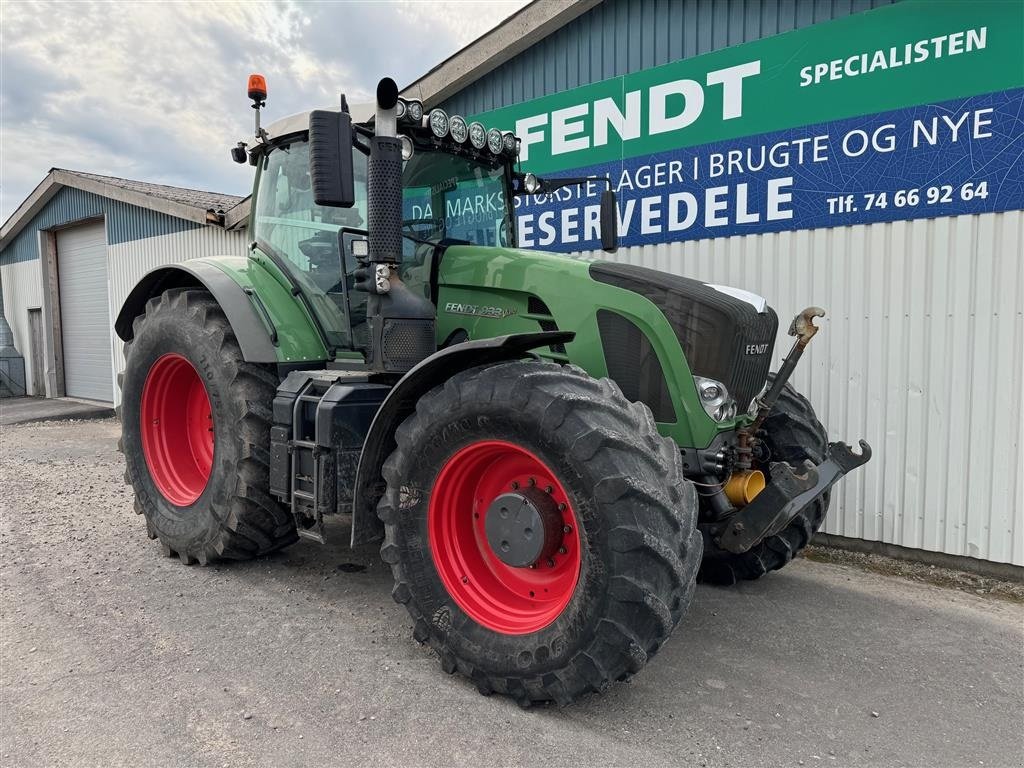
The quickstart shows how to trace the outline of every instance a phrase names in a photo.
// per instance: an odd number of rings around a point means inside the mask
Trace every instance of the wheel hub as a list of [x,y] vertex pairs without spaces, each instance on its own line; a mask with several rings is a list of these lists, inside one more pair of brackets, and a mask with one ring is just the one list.
[[530,566],[554,553],[557,549],[562,536],[562,516],[550,494],[535,488],[531,488],[524,491],[516,491],[503,494],[495,498],[486,511],[485,528],[488,543],[495,555],[506,565],[519,568]]

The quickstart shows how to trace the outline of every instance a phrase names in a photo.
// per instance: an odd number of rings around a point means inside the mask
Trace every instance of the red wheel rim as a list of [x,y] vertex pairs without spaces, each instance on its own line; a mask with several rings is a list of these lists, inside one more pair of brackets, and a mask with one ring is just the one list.
[[214,451],[214,427],[210,402],[205,386],[193,365],[181,355],[170,353],[162,356],[154,363],[148,374],[143,388],[140,417],[143,452],[150,475],[161,494],[175,506],[189,506],[202,494],[210,477]]
[[[442,467],[431,494],[428,510],[429,543],[435,567],[448,592],[463,611],[475,621],[493,631],[511,635],[527,634],[547,627],[562,613],[572,596],[579,578],[582,560],[577,521],[568,495],[551,470],[530,451],[506,441],[481,441],[460,449]],[[528,568],[513,567],[500,560],[490,547],[485,530],[485,512],[493,500],[511,489],[527,487],[531,483],[550,493],[561,511],[564,531],[559,550],[549,559]]]

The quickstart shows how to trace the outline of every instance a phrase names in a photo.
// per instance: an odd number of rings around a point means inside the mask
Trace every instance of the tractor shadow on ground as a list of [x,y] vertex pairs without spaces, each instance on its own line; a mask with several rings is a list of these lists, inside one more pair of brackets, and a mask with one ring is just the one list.
[[379,558],[380,542],[375,542],[353,548],[349,546],[351,527],[347,516],[328,518],[325,526],[327,542],[323,544],[302,539],[282,550],[248,563],[231,563],[227,569],[245,580],[269,578],[276,582],[286,583],[297,591],[306,588],[319,593],[325,576],[349,586],[358,585],[371,592],[378,591],[382,600],[391,601],[390,590],[392,579],[390,568]]
[[[392,578],[390,567],[380,559],[378,543],[349,548],[350,524],[345,518],[329,518],[327,526],[328,542],[324,545],[302,540],[284,550],[248,563],[231,563],[221,567],[224,573],[252,585],[287,589],[300,597],[315,600],[329,599],[343,609],[357,611],[366,605],[383,607],[390,623],[401,622],[411,633],[411,623],[404,609],[393,602],[391,596]],[[653,673],[665,684],[675,687],[699,683],[702,678],[695,675],[694,668],[707,667],[713,656],[736,646],[749,650],[750,640],[745,641],[726,628],[748,625],[755,635],[778,620],[782,603],[794,600],[794,580],[781,572],[761,580],[727,588],[699,585],[689,611],[670,640],[649,665],[629,686],[613,685],[604,699],[609,695],[620,696]],[[804,586],[813,591],[812,583]]]

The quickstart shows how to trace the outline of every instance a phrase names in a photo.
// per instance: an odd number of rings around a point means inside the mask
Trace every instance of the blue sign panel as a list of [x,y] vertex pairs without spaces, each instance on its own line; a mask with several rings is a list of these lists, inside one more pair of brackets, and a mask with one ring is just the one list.
[[[1005,91],[735,139],[564,171],[558,176],[596,176],[609,179],[618,196],[621,245],[630,246],[675,241],[898,220],[1024,209],[1024,88]],[[594,182],[543,196],[521,197],[516,202],[519,245],[566,252],[599,249],[599,199],[606,184]]]

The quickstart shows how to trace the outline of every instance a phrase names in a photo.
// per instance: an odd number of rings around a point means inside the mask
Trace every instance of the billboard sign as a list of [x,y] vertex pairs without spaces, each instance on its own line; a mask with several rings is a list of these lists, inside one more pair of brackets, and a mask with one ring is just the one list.
[[[902,3],[555,94],[472,117],[515,132],[521,141],[522,169],[549,176],[593,175],[609,179],[618,194],[621,244],[630,245],[1024,208],[1024,3],[995,0],[938,3],[910,0]],[[595,183],[516,201],[520,245],[572,252],[600,248],[595,215],[604,184]]]

